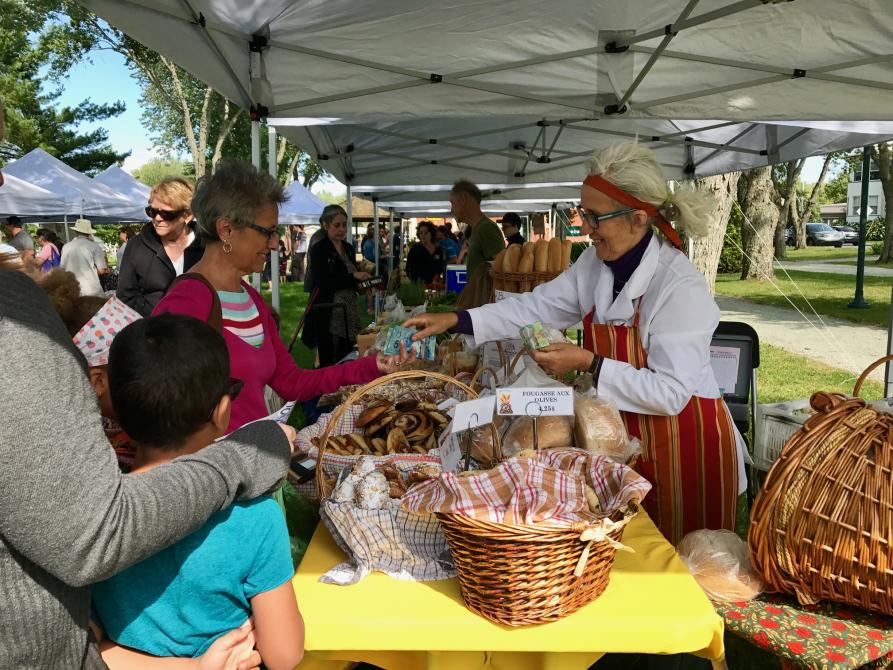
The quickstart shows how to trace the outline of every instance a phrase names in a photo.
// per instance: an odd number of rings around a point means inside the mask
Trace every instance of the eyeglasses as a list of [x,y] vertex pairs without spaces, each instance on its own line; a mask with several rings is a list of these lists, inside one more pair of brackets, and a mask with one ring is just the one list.
[[[231,378],[229,385],[221,396],[221,398],[228,395],[232,402],[236,400],[244,386],[244,382],[241,380]],[[219,398],[210,411],[206,420],[208,422],[212,420],[213,414],[216,409],[220,399]]]
[[265,227],[252,223],[247,223],[246,227],[256,231],[266,236],[268,242],[279,235],[278,227],[270,228]]
[[581,219],[592,229],[598,229],[600,222],[627,214],[638,210],[635,208],[627,208],[610,212],[603,214],[597,214],[585,209],[581,206],[577,204],[576,210]]
[[187,210],[183,208],[176,210],[165,210],[159,209],[149,206],[145,208],[146,215],[151,219],[155,219],[158,215],[165,221],[172,221],[183,215]]

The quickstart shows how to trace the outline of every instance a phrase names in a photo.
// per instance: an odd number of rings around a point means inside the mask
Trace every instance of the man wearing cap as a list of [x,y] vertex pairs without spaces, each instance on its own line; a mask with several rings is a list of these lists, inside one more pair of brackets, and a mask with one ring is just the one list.
[[8,238],[7,243],[18,251],[26,267],[31,267],[35,256],[34,249],[34,244],[31,237],[23,227],[20,218],[16,216],[8,216],[5,222],[5,231]]
[[522,220],[518,214],[511,212],[506,214],[498,221],[501,225],[504,236],[508,245],[516,244],[523,245],[526,241],[524,237],[520,234],[520,228],[522,224]]
[[91,222],[86,219],[78,219],[70,230],[78,234],[75,239],[64,245],[61,258],[61,267],[74,274],[78,281],[82,296],[103,296],[103,291],[98,277],[109,272],[104,250],[91,237],[96,232],[92,227]]

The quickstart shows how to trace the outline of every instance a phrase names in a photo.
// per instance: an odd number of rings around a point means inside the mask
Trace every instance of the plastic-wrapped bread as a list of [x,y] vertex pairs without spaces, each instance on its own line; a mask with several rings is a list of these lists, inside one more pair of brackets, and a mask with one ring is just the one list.
[[[533,272],[534,262],[535,258],[533,253],[524,253],[519,263],[517,273],[529,275]],[[519,281],[518,292],[523,293],[528,292],[532,290],[532,282],[528,279]]]
[[[574,446],[573,418],[568,416],[545,416],[537,418],[537,448],[544,449]],[[513,456],[524,450],[534,448],[533,427],[532,417],[519,417],[514,420],[504,435],[502,442],[502,454],[504,458]]]
[[565,270],[569,267],[573,244],[570,240],[564,240],[562,244],[561,272]]
[[562,240],[556,237],[548,241],[548,259],[547,272],[557,272],[561,271],[562,253]]
[[[507,249],[503,261],[503,272],[510,273],[514,273],[518,272],[518,266],[521,259],[522,247],[519,245],[510,245]],[[506,281],[503,290],[514,293],[518,291],[517,281]]]
[[595,453],[604,455],[619,463],[626,463],[633,457],[639,447],[638,441],[629,441],[623,420],[617,408],[608,400],[597,396],[576,394],[574,404],[574,434],[577,447]]
[[388,481],[384,474],[378,470],[374,470],[363,477],[355,487],[356,491],[356,501],[359,506],[365,509],[380,509],[387,503],[390,498],[390,486]]

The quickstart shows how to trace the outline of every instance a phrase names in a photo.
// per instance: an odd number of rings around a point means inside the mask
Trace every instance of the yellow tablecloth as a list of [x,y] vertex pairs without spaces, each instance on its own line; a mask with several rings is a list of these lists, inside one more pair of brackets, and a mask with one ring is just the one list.
[[305,658],[299,670],[333,670],[344,667],[346,661],[364,661],[392,670],[583,670],[607,652],[666,654],[689,652],[715,661],[723,658],[723,622],[668,543],[643,511],[626,528],[622,541],[636,552],[618,552],[608,588],[597,600],[572,615],[554,623],[516,629],[495,624],[467,610],[462,603],[457,579],[432,582],[406,582],[377,573],[352,586],[321,584],[317,578],[345,558],[321,523],[292,582],[306,625]]

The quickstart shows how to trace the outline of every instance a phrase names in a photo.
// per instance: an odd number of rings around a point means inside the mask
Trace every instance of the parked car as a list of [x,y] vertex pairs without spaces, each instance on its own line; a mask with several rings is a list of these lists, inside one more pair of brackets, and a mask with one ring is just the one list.
[[858,245],[859,235],[858,231],[852,227],[840,225],[838,226],[832,226],[833,229],[843,234],[844,236],[844,243],[851,243],[854,245]]
[[817,246],[824,245],[842,247],[844,243],[844,234],[833,229],[830,225],[822,223],[806,223],[806,237],[807,245]]
[[795,245],[796,239],[795,232],[793,227],[790,226],[785,228],[785,242],[786,246],[792,247]]

